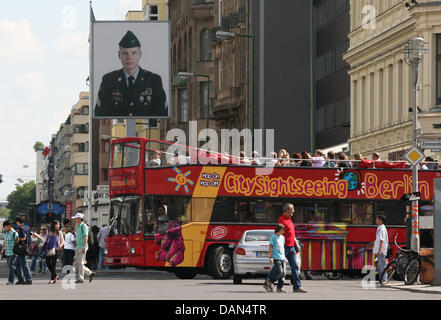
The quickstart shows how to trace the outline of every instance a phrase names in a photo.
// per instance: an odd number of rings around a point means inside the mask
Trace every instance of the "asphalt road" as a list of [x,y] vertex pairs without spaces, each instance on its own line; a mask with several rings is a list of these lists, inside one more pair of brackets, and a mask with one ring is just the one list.
[[215,280],[207,276],[201,275],[192,280],[179,280],[173,274],[166,272],[143,270],[112,270],[99,272],[91,284],[87,281],[83,284],[78,284],[72,289],[63,288],[61,279],[54,285],[49,285],[49,275],[33,274],[33,286],[6,286],[7,278],[7,271],[5,262],[3,259],[0,263],[0,300],[10,299],[53,300],[69,300],[73,299],[102,300],[116,299],[123,300],[274,300],[373,300],[441,300],[441,294],[433,294],[410,292],[387,287],[378,287],[374,289],[363,289],[361,279],[349,279],[330,281],[317,276],[315,280],[303,281],[303,287],[309,292],[305,294],[292,293],[292,286],[286,286],[288,293],[267,293],[262,286],[263,279],[254,279],[244,280],[243,285],[234,285],[231,280]]

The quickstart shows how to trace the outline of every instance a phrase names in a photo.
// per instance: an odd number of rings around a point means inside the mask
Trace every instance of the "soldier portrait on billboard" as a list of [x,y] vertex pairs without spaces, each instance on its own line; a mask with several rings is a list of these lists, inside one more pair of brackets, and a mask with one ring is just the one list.
[[168,110],[166,96],[161,78],[158,74],[142,69],[139,63],[142,56],[141,43],[133,32],[128,31],[119,43],[118,57],[122,65],[122,69],[116,70],[108,73],[104,75],[98,92],[98,98],[94,110],[95,117],[164,117],[168,116]]

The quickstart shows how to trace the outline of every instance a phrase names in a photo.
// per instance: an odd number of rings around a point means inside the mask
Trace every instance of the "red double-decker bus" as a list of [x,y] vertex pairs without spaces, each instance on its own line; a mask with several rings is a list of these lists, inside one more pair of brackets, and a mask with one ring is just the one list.
[[[365,265],[373,265],[375,258],[368,246],[375,238],[376,229],[375,218],[379,213],[385,215],[391,243],[398,232],[398,244],[406,245],[406,233],[405,224],[406,204],[400,198],[412,190],[411,170],[402,169],[380,169],[275,167],[270,175],[258,175],[255,166],[241,166],[230,160],[230,165],[190,165],[184,155],[167,164],[166,153],[171,143],[141,138],[126,138],[113,141],[111,163],[109,171],[109,190],[111,201],[110,224],[104,263],[108,266],[124,266],[145,267],[172,271],[180,278],[191,278],[200,273],[206,273],[217,279],[229,278],[233,272],[232,249],[239,240],[245,230],[273,228],[282,212],[282,206],[289,201],[295,205],[294,221],[297,236],[305,245],[302,251],[302,270],[327,271],[361,270]],[[439,171],[420,171],[419,183],[421,194],[421,206],[432,206],[433,190],[433,179],[441,175]],[[187,147],[189,158],[200,152]]]

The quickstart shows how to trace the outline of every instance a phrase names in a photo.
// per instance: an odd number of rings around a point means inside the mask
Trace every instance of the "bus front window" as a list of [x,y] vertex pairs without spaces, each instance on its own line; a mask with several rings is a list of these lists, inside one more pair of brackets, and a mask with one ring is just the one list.
[[142,232],[142,204],[141,197],[137,196],[124,196],[112,199],[111,203],[110,218],[110,226],[109,235],[121,235],[138,234]]
[[140,152],[140,142],[127,142],[126,143],[116,144],[114,145],[112,159],[112,168],[117,168],[134,167],[139,165],[140,157],[141,153]]

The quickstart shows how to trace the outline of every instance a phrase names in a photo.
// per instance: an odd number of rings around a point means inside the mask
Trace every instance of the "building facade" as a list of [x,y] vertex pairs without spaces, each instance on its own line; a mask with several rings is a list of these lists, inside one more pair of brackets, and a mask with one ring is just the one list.
[[[208,110],[209,100],[212,100],[212,95],[208,96],[209,88],[214,78],[214,63],[212,57],[211,43],[213,38],[214,8],[214,1],[205,0],[169,0],[169,17],[171,25],[172,85],[171,110],[171,116],[161,128],[161,137],[165,139],[167,130],[171,128],[179,128],[185,131],[188,135],[189,121],[197,121],[198,131],[208,127],[215,129],[215,123],[212,119],[212,110]],[[186,79],[178,78],[178,72],[189,72],[202,75],[205,77],[191,77]],[[203,103],[201,108],[201,99]]]
[[55,171],[54,172],[54,199],[65,205],[71,213],[73,208],[73,200],[72,200],[74,193],[72,190],[72,175],[70,159],[71,148],[70,143],[72,130],[71,125],[71,115],[69,115],[65,122],[61,126],[55,137],[54,149],[52,151],[54,158]]
[[86,193],[87,195],[88,185],[89,137],[89,92],[81,92],[79,96],[79,100],[73,107],[71,113],[71,124],[70,153],[70,161],[72,180],[73,206],[74,212],[78,211],[82,212],[87,209],[87,205],[84,200]]
[[315,146],[319,149],[346,143],[350,136],[350,79],[348,73],[349,67],[343,57],[349,47],[348,35],[350,27],[349,0],[315,0],[313,13],[314,73],[313,96],[314,94],[313,109],[315,122],[314,129]]
[[36,203],[40,203],[40,202],[48,200],[48,161],[47,157],[43,157],[43,150],[39,149],[35,150],[36,160]]
[[[419,115],[418,127],[421,128],[421,124],[428,121],[434,125],[441,122],[437,106],[441,105],[440,94],[441,72],[440,65],[441,5],[440,1],[422,0],[415,4],[402,0],[351,0],[351,17],[350,48],[345,57],[350,66],[351,90],[351,132],[350,147],[352,155],[358,152],[368,155],[373,152],[379,152],[384,159],[400,160],[404,154],[413,144],[412,113],[410,113],[413,91],[410,68],[406,62],[404,51],[405,45],[411,38],[418,36],[425,38],[428,51],[420,65],[418,82],[421,88],[417,105],[422,111]],[[375,19],[366,18],[366,12],[370,12]],[[364,6],[369,6],[368,11],[363,11]],[[425,155],[432,155],[429,151]]]

